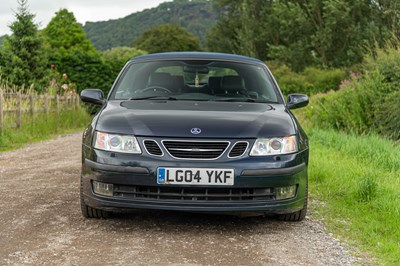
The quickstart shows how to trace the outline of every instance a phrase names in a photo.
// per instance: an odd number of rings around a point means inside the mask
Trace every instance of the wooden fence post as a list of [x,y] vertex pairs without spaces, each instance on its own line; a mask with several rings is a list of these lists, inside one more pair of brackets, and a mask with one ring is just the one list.
[[59,107],[59,96],[57,93],[55,97],[56,97],[56,110],[57,114],[59,114],[59,110],[60,112]]
[[76,110],[75,105],[76,107],[75,102],[75,97],[73,96],[71,96],[71,104],[72,110]]
[[0,91],[0,132],[2,135],[4,124],[3,108],[3,92],[1,88]]
[[18,91],[17,94],[17,106],[18,104],[17,109],[17,128],[21,128],[22,124],[22,100],[21,91]]
[[79,109],[80,107],[80,99],[79,95],[75,95],[76,101],[76,108]]
[[33,120],[34,114],[34,95],[32,94],[31,93],[29,98],[30,100],[30,112]]
[[49,101],[48,103],[49,98],[47,92],[45,95],[45,110],[46,116],[48,114],[49,110]]

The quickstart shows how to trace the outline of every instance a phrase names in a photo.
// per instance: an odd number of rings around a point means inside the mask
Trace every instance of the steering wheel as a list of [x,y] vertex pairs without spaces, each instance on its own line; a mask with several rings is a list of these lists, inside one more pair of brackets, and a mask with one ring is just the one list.
[[140,93],[152,90],[155,92],[159,91],[160,90],[165,92],[166,93],[171,93],[173,92],[168,89],[164,87],[160,86],[150,86],[145,88],[144,89],[139,91]]

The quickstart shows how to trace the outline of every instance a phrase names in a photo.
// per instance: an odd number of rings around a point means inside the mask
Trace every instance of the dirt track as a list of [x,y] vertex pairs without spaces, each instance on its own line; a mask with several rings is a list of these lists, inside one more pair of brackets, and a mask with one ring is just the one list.
[[363,263],[346,252],[340,243],[324,231],[321,223],[310,219],[300,223],[284,223],[259,217],[245,218],[225,216],[190,214],[170,212],[148,212],[122,213],[108,220],[87,220],[81,216],[79,204],[80,146],[80,133],[59,137],[53,140],[29,145],[16,151],[0,153],[0,265],[44,265],[163,265],[167,264],[206,265],[347,265]]

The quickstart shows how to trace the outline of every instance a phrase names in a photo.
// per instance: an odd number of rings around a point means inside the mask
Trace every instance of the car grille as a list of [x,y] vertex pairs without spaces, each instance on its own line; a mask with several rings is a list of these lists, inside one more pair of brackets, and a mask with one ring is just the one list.
[[241,157],[245,152],[246,151],[248,146],[248,142],[237,142],[231,150],[229,154],[229,157],[233,158],[237,157]]
[[150,155],[158,156],[162,156],[163,154],[163,153],[157,142],[156,142],[153,140],[145,140],[144,143],[145,147],[147,151]]
[[173,157],[181,159],[216,159],[220,157],[225,151],[229,144],[229,142],[217,141],[213,142],[209,141],[175,141],[163,141],[162,143],[169,153]]
[[212,188],[214,189],[206,188],[184,188],[162,187],[138,186],[114,185],[114,197],[117,197],[131,199],[143,199],[166,200],[191,201],[241,201],[264,200],[274,200],[275,198],[274,188]]

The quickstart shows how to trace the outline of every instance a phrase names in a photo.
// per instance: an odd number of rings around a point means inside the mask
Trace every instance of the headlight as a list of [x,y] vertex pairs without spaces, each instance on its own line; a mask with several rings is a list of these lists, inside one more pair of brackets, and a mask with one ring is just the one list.
[[130,135],[122,135],[110,134],[102,132],[96,132],[96,136],[95,143],[94,147],[102,150],[119,152],[126,153],[140,154],[141,150],[137,140],[134,136]]
[[287,136],[289,137],[277,138],[261,138],[257,139],[253,146],[249,156],[255,156],[276,155],[287,154],[295,152],[298,150],[296,136]]

